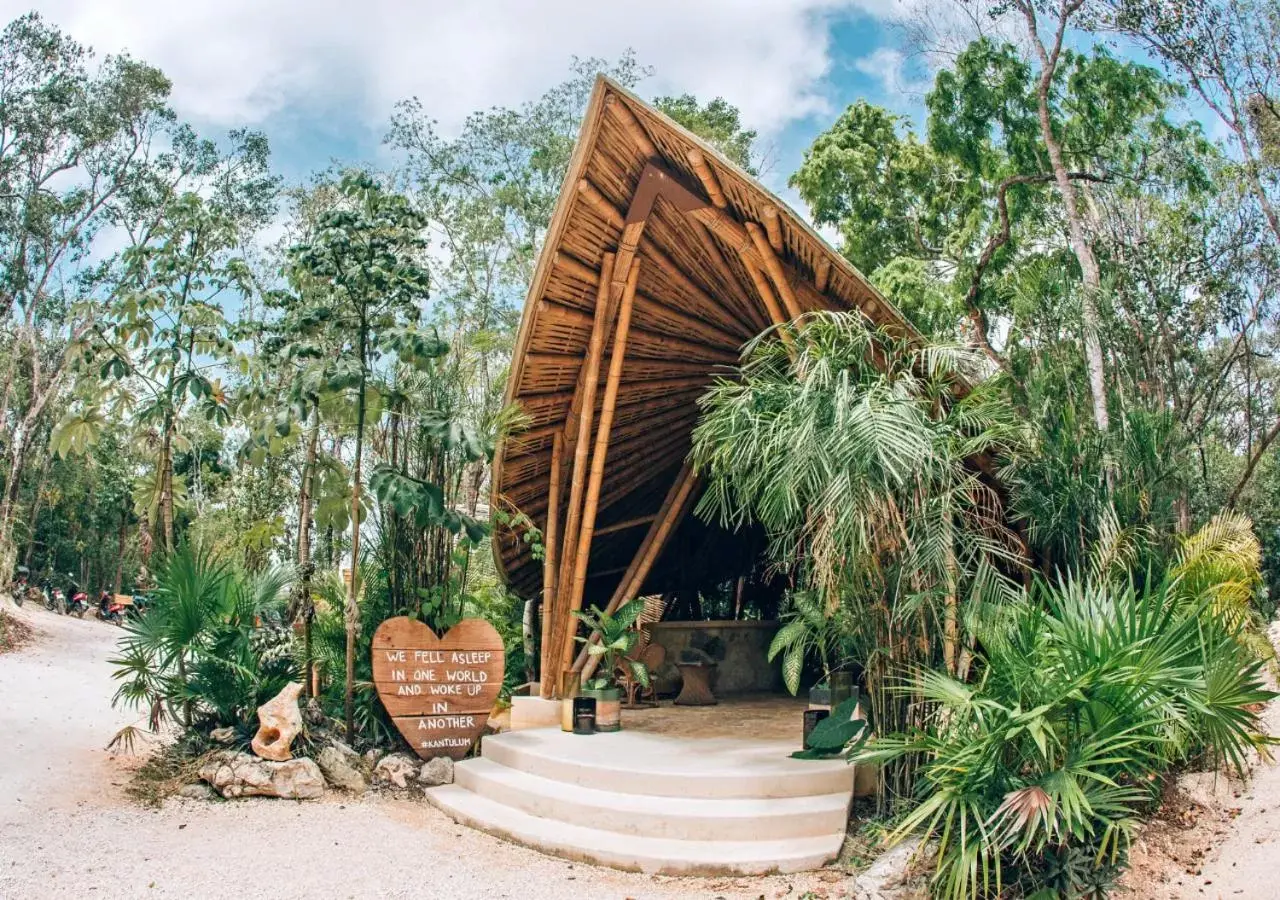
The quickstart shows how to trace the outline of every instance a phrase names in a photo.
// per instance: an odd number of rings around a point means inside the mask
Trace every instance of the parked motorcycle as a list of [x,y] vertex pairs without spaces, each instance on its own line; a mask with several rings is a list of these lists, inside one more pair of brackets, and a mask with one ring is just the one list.
[[127,608],[126,605],[118,602],[113,599],[109,600],[104,600],[102,605],[98,606],[97,617],[104,621],[110,622],[119,626],[123,626],[124,622],[124,614]]
[[47,592],[44,595],[44,604],[46,609],[61,614],[65,614],[67,610],[67,606],[65,596],[60,588],[54,588],[51,593]]
[[89,607],[87,595],[81,591],[74,594],[68,603],[65,611],[67,615],[75,615],[79,618],[83,619],[85,613],[88,611]]

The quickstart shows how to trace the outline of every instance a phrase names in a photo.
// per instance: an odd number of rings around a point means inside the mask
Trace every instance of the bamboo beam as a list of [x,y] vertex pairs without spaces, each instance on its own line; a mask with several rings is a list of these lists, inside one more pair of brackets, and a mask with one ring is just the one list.
[[790,354],[794,349],[793,339],[786,327],[787,318],[777,300],[764,275],[752,260],[744,256],[742,260],[744,266],[752,280],[755,288],[760,295],[768,311],[770,319],[777,330],[780,337]]
[[816,267],[814,282],[815,287],[819,293],[825,292],[828,284],[831,266],[830,259],[824,255],[819,260]]
[[692,149],[687,154],[687,159],[712,203],[716,208],[723,209],[727,207],[727,201],[714,173],[706,161],[705,157],[700,150]]
[[604,100],[606,109],[613,113],[615,117],[633,143],[646,157],[651,159],[660,155],[656,147],[625,102],[615,94],[610,93]]
[[[686,312],[677,307],[662,303],[637,291],[635,303],[636,311],[645,313],[645,318],[658,321],[665,317],[677,318],[683,325],[678,336],[691,331],[718,348],[730,348],[739,346],[738,335],[732,334],[713,322]],[[599,273],[568,254],[556,253],[554,265],[579,281],[590,284],[598,284]]]
[[[663,548],[688,509],[698,478],[691,465],[686,463],[670,487],[661,507],[634,558],[610,599],[605,611],[611,614],[638,594]],[[590,656],[585,645],[573,663],[574,670],[582,672],[585,680],[595,671],[598,660]]]
[[[570,485],[569,502],[557,583],[556,616],[559,621],[564,601],[562,594],[573,572],[574,558],[587,474],[587,461],[603,345],[609,314],[609,275],[613,269],[616,257],[611,253],[605,253],[602,262],[602,276],[598,286],[596,309],[580,391],[575,391],[575,400],[582,399],[575,435],[569,434],[573,439],[573,465]],[[549,671],[560,672],[560,666],[556,663]],[[566,419],[566,433],[570,423]]]
[[552,622],[553,618],[552,610],[556,593],[557,532],[559,513],[560,466],[563,442],[561,433],[557,430],[553,435],[551,465],[546,527],[543,537],[544,555],[542,620],[539,662],[540,697],[551,698],[554,687],[548,666],[551,661]]
[[621,521],[613,524],[596,529],[595,535],[600,536],[621,531],[627,530],[634,527],[651,522],[656,518],[656,514],[651,514]]
[[[654,263],[661,272],[676,283],[677,287],[686,292],[697,301],[705,317],[728,329],[737,329],[737,333],[744,338],[751,337],[749,329],[743,329],[742,324],[718,300],[697,284],[664,252],[651,240],[641,237],[638,242],[644,256]],[[578,191],[584,202],[611,226],[625,230],[628,219],[587,179],[583,177],[578,184]],[[669,180],[661,186],[670,190],[677,183]],[[716,316],[717,311],[728,317]]]
[[607,455],[615,405],[625,357],[632,307],[639,275],[639,261],[634,261],[631,265],[625,284],[618,315],[603,406],[597,428],[595,446],[592,454],[590,475],[575,552],[573,575],[565,624],[564,642],[559,658],[563,662],[571,659],[576,628],[574,614],[581,609],[595,521]]
[[790,319],[798,319],[802,313],[794,293],[778,258],[774,253],[761,227],[753,222],[747,222],[745,227],[763,263],[763,267],[776,288]]
[[783,250],[782,236],[779,221],[778,209],[772,205],[765,205],[761,211],[761,219],[766,232],[769,244],[775,253],[781,254]]

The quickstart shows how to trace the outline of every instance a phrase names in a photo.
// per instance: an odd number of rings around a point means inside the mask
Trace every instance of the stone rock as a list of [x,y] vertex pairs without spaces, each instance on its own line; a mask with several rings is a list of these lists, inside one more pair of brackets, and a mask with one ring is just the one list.
[[916,886],[909,884],[910,866],[921,850],[920,838],[912,838],[902,842],[881,855],[866,869],[855,878],[851,896],[857,900],[906,900],[917,896]]
[[254,753],[267,760],[282,761],[292,760],[291,743],[303,726],[301,713],[297,701],[303,687],[301,683],[294,682],[285,686],[278,695],[258,708],[260,727],[251,744]]
[[324,777],[318,765],[312,759],[302,758],[279,761],[263,760],[243,752],[223,751],[211,756],[199,770],[199,777],[208,783],[224,797],[229,799],[244,796],[262,796],[289,799],[318,799],[324,793]]
[[316,758],[316,762],[327,780],[331,785],[353,793],[363,793],[367,787],[363,774],[352,764],[351,759],[359,760],[359,756],[352,752],[351,757],[346,756],[334,746],[325,746]]
[[452,784],[454,780],[454,764],[452,759],[448,757],[437,757],[424,763],[417,780],[425,785],[434,786]]
[[398,788],[406,788],[407,780],[418,775],[418,765],[407,756],[403,754],[393,753],[381,759],[374,769],[374,778],[379,781],[391,784]]
[[234,743],[237,737],[237,733],[235,728],[231,726],[226,726],[213,729],[210,733],[210,738],[217,743],[227,745]]
[[177,796],[188,799],[197,800],[212,800],[217,794],[209,785],[202,782],[198,782],[182,786],[177,792]]
[[380,759],[385,755],[384,751],[377,749],[370,749],[363,754],[363,758],[368,768],[371,770],[375,768]]
[[1193,802],[1210,809],[1219,806],[1230,806],[1233,798],[1233,787],[1227,775],[1215,772],[1196,772],[1182,775],[1177,780],[1177,786],[1180,792]]
[[312,697],[307,700],[304,712],[304,717],[309,725],[316,726],[323,724],[325,719],[323,710],[315,697]]

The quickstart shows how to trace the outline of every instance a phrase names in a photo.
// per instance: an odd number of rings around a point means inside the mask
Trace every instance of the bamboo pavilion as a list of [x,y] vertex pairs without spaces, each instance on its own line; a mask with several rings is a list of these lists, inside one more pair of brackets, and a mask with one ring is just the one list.
[[[690,577],[736,576],[755,547],[688,514],[699,494],[698,478],[686,462],[701,395],[718,374],[731,374],[743,344],[773,325],[815,310],[859,310],[876,324],[902,336],[914,333],[899,312],[849,263],[758,181],[662,113],[603,76],[596,83],[523,311],[506,397],[528,415],[527,428],[503,441],[496,455],[492,484],[494,508],[516,514],[493,537],[496,562],[513,593],[541,600],[541,691],[553,697],[559,672],[589,666],[586,654],[575,647],[576,619],[571,612],[594,604],[611,610],[635,597],[661,592]],[[532,522],[543,534],[544,561],[535,558],[520,522]]]

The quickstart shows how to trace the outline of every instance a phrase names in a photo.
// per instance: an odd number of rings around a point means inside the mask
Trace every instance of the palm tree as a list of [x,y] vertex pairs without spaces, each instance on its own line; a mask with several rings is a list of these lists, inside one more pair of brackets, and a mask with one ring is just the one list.
[[1011,590],[1000,570],[1020,567],[1019,543],[1004,525],[998,492],[979,464],[993,453],[1007,452],[1019,439],[1020,427],[992,382],[968,389],[981,370],[980,356],[964,348],[907,341],[872,327],[858,313],[814,313],[758,338],[746,347],[738,378],[719,379],[701,401],[704,415],[694,434],[693,459],[708,483],[697,513],[733,528],[757,521],[766,528],[775,565],[794,574],[830,617],[842,609],[862,659],[876,727],[896,730],[907,725],[911,699],[886,690],[890,681],[916,666],[942,662],[952,674],[964,671],[973,648],[962,632],[965,619]]

